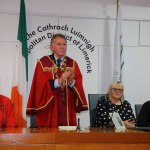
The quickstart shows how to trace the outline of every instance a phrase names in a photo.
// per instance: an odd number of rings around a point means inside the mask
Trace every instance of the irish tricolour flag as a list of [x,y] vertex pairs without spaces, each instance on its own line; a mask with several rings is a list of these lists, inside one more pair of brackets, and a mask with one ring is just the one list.
[[26,20],[26,16],[25,5],[24,0],[21,0],[20,7],[19,25],[18,28],[18,38],[17,36],[18,43],[16,47],[17,48],[16,53],[16,57],[14,63],[13,82],[11,97],[11,100],[13,104],[14,108],[16,122],[18,127],[26,127],[26,113],[25,115],[26,110],[24,109],[26,109],[27,91],[28,71],[28,59],[27,46],[27,42]]
[[113,81],[120,82],[122,82],[123,78],[123,68],[124,64],[123,55],[123,43],[122,39],[123,41],[122,26],[122,22],[121,7],[119,0],[117,0],[117,12],[116,25],[115,36],[114,51],[114,70]]

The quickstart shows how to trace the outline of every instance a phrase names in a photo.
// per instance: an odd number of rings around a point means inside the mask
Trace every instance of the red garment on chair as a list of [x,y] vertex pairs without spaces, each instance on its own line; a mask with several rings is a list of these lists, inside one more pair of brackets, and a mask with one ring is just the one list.
[[2,117],[3,115],[3,119],[4,127],[14,127],[16,126],[14,114],[13,108],[11,103],[10,99],[5,96],[1,95],[0,96],[0,127],[2,127]]

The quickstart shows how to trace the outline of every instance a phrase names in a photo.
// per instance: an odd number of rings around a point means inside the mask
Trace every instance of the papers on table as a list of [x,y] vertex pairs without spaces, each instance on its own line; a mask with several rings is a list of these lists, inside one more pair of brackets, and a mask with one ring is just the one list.
[[58,129],[61,130],[71,131],[75,131],[77,127],[78,126],[58,126]]

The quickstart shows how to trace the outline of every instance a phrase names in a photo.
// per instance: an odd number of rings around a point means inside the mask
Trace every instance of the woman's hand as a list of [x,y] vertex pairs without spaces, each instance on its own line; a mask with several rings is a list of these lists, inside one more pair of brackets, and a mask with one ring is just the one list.
[[135,127],[135,120],[129,119],[124,121],[123,121],[125,126],[128,127]]

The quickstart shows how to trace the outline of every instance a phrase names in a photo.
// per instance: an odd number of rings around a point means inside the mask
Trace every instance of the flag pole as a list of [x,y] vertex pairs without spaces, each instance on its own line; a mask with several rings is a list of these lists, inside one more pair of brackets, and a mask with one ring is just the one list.
[[117,6],[116,17],[118,15],[118,11],[119,5],[119,0],[117,0]]
[[116,0],[116,13],[117,11],[116,16],[116,23],[115,36],[114,51],[114,66],[113,81],[117,81],[122,82],[123,68],[124,64],[123,55],[123,47],[122,40],[123,36],[122,31],[122,25],[121,21],[122,23],[122,18],[120,8],[120,0]]

